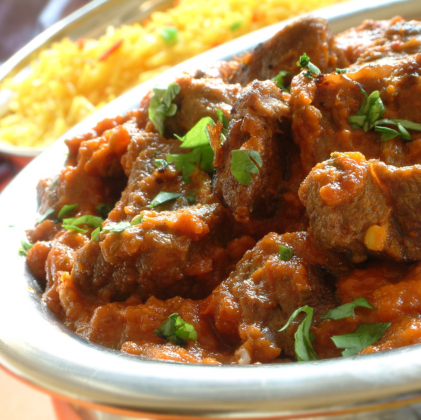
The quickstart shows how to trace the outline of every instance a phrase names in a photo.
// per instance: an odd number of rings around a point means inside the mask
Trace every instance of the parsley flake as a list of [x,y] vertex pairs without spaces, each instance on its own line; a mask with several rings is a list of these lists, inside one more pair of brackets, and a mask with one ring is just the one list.
[[54,213],[54,209],[52,208],[48,208],[44,214],[40,216],[37,220],[37,223],[40,224],[47,219]]
[[188,344],[187,340],[190,339],[196,342],[197,338],[197,334],[195,330],[193,325],[183,320],[177,313],[172,313],[168,318],[168,320],[163,322],[157,329],[153,331],[154,334],[164,339],[168,342],[170,341],[180,346],[184,347]]
[[102,228],[98,227],[92,231],[91,236],[91,241],[95,242],[99,242],[99,238],[101,230],[101,229]]
[[279,331],[279,332],[283,331],[288,328],[298,315],[302,312],[306,313],[306,316],[300,324],[294,336],[295,340],[295,351],[298,362],[305,361],[318,360],[317,356],[312,345],[315,339],[314,334],[310,332],[311,324],[313,316],[314,311],[312,307],[306,305],[297,309],[290,317],[287,323]]
[[215,169],[213,165],[214,153],[209,141],[209,136],[207,127],[214,124],[213,120],[209,117],[204,117],[182,138],[176,136],[182,143],[181,148],[194,148],[191,152],[184,154],[167,154],[166,159],[168,163],[174,163],[178,172],[182,172],[184,181],[187,183],[191,182],[189,175],[194,171],[196,164],[203,170],[208,173],[212,173]]
[[84,215],[77,218],[71,218],[63,219],[63,222],[62,226],[64,229],[71,230],[83,233],[85,233],[88,231],[78,227],[81,225],[87,225],[91,227],[97,228],[101,228],[104,221],[102,218],[96,216],[88,215]]
[[130,227],[133,226],[140,224],[143,220],[144,216],[142,213],[142,215],[136,216],[131,222],[125,221],[115,222],[111,222],[104,227],[103,230],[105,231],[119,233],[124,231]]
[[289,260],[294,256],[294,252],[290,248],[280,245],[279,246],[279,259],[284,261],[288,261]]
[[331,337],[336,347],[345,349],[342,353],[343,357],[352,356],[357,354],[367,347],[373,344],[381,338],[391,324],[389,323],[368,323],[370,324],[361,323],[353,333],[335,336]]
[[353,301],[340,306],[331,310],[322,317],[323,321],[325,319],[339,320],[350,317],[354,317],[354,309],[357,307],[362,307],[374,310],[377,308],[372,307],[366,299],[361,297],[356,299]]
[[194,204],[196,199],[196,195],[192,194],[187,194],[186,199],[187,197],[187,201],[190,203],[188,204]]
[[262,160],[259,153],[253,150],[232,150],[232,154],[231,167],[230,169],[232,174],[240,184],[247,186],[249,185],[252,179],[251,174],[256,174],[262,166]]
[[320,75],[321,73],[320,69],[312,63],[310,61],[310,57],[305,53],[304,53],[297,62],[297,66],[304,70],[305,69],[307,69],[305,76],[310,79],[313,79],[313,75]]
[[168,46],[172,46],[178,43],[179,41],[179,36],[178,29],[174,27],[164,27],[160,34],[161,37]]
[[276,86],[281,89],[286,90],[284,91],[290,92],[290,86],[285,86],[284,78],[287,76],[292,75],[293,75],[293,72],[289,71],[283,71],[285,70],[278,72],[278,75],[271,79],[272,81],[276,82]]
[[347,70],[345,69],[336,68],[335,72],[338,74],[345,74]]
[[152,208],[164,203],[178,198],[181,197],[181,194],[177,193],[162,191],[150,202],[149,207]]
[[157,168],[160,169],[166,169],[168,166],[168,162],[166,160],[162,159],[154,159],[154,163]]
[[154,95],[151,100],[148,112],[149,117],[151,121],[160,135],[163,136],[164,130],[164,123],[165,117],[176,115],[175,114],[177,110],[177,106],[174,104],[172,102],[179,93],[181,89],[178,84],[170,84],[166,89],[158,88],[153,88]]
[[64,205],[61,209],[58,214],[57,219],[60,220],[66,215],[70,213],[74,210],[75,210],[78,205],[78,203],[74,204],[66,205]]
[[113,205],[106,203],[101,203],[95,207],[95,211],[101,218],[105,220],[108,216],[108,215],[113,208]]
[[33,246],[34,245],[23,240],[21,240],[21,248],[18,249],[18,252],[19,256],[23,256],[26,257],[27,255],[27,253]]

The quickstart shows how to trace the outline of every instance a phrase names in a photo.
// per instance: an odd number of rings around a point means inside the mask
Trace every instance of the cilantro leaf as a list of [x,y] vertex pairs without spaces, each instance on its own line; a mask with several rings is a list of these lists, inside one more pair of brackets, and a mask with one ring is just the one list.
[[289,71],[284,71],[284,70],[277,73],[279,74],[270,80],[277,82],[276,83],[277,87],[284,90],[288,92],[290,92],[290,86],[285,86],[284,79],[286,76],[293,75],[293,72]]
[[196,342],[197,338],[197,334],[192,324],[188,323],[181,318],[177,313],[172,313],[168,318],[168,320],[163,322],[157,329],[153,331],[154,334],[166,340],[166,342],[170,341],[180,346],[184,347],[188,344],[187,340],[190,339]]
[[373,344],[381,338],[391,324],[389,323],[371,323],[369,324],[361,323],[353,333],[335,336],[331,337],[336,347],[345,349],[342,353],[343,357],[352,356],[357,354],[367,347]]
[[71,218],[63,219],[63,228],[66,224],[66,226],[78,226],[84,224],[95,228],[102,227],[103,219],[97,216],[88,215],[84,215],[77,218]]
[[182,143],[181,148],[194,148],[210,144],[209,143],[209,139],[207,131],[207,125],[213,125],[214,123],[213,119],[209,117],[203,117],[188,131],[184,137],[180,138],[179,136],[175,135],[175,137],[179,139]]
[[181,197],[181,194],[177,193],[162,191],[150,202],[149,207],[152,208],[164,203],[175,199]]
[[302,69],[307,69],[307,71],[305,74],[306,78],[313,79],[313,74],[317,75],[321,74],[321,72],[319,68],[312,63],[310,61],[310,57],[305,53],[304,53],[297,62],[296,65]]
[[232,154],[231,167],[230,169],[232,174],[237,180],[241,184],[247,186],[249,185],[252,179],[251,173],[256,174],[262,166],[262,160],[259,153],[253,150],[232,150]]
[[196,196],[193,194],[187,194],[186,199],[187,197],[187,201],[190,203],[188,204],[194,204],[196,199]]
[[98,227],[92,231],[91,236],[91,241],[95,242],[99,242],[99,236],[102,228]]
[[168,46],[172,46],[178,43],[179,42],[179,38],[178,29],[174,27],[164,27],[160,34],[160,35],[164,41]]
[[314,335],[310,331],[313,314],[314,311],[312,307],[306,305],[297,309],[290,317],[287,323],[279,331],[279,332],[283,331],[288,328],[298,315],[302,312],[306,313],[306,316],[300,324],[294,336],[295,340],[295,351],[298,361],[304,361],[319,360],[313,348],[312,343],[315,339]]
[[54,209],[52,208],[48,208],[45,213],[38,218],[36,222],[39,224],[40,224],[47,219],[54,213]]
[[196,164],[203,170],[208,173],[212,173],[214,170],[213,162],[214,158],[214,153],[212,148],[208,143],[208,145],[197,147],[191,152],[184,154],[167,154],[166,157],[167,162],[174,163],[176,168],[178,172],[182,172],[184,181],[187,183],[191,182],[189,175],[194,171]]
[[366,299],[361,297],[356,299],[353,301],[340,306],[331,310],[322,317],[322,319],[329,319],[338,320],[354,316],[354,309],[357,307],[362,307],[371,309],[375,310],[376,308],[372,307]]
[[27,253],[33,246],[34,245],[23,240],[21,240],[21,248],[18,249],[18,255],[26,257],[27,255]]
[[118,222],[111,222],[104,226],[102,230],[104,231],[113,232],[119,233],[124,231],[130,227],[132,226],[130,222],[126,221],[122,221]]
[[113,222],[108,223],[103,229],[105,231],[114,232],[119,233],[124,231],[130,227],[136,225],[140,224],[143,220],[144,216],[143,214],[138,216],[137,216],[130,222],[127,221]]
[[61,208],[61,209],[58,214],[57,219],[60,220],[66,215],[69,213],[71,213],[78,205],[78,203],[75,204],[65,205]]
[[227,133],[230,119],[227,117],[226,116],[221,109],[217,109],[217,115],[218,119],[221,123],[223,127],[222,129],[221,138],[224,142],[227,134]]
[[289,260],[294,256],[294,252],[289,248],[281,245],[279,245],[279,259],[284,261],[288,261]]
[[105,219],[109,216],[108,215],[113,208],[113,205],[106,203],[101,203],[95,207],[95,209],[96,213],[102,218]]
[[171,84],[165,89],[157,88],[153,88],[154,95],[151,100],[148,112],[149,117],[151,121],[160,135],[163,136],[164,130],[164,123],[165,117],[175,115],[177,108],[176,104],[172,104],[172,102],[179,93],[181,89],[178,84]]
[[154,163],[157,168],[160,169],[162,168],[165,169],[168,167],[168,162],[166,160],[162,159],[154,159]]

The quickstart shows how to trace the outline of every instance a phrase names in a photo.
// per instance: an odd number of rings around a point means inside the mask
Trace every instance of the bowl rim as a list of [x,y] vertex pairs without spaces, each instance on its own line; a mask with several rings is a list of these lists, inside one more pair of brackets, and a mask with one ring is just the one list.
[[[138,415],[146,412],[149,417],[170,418],[185,416],[217,418],[226,417],[277,418],[300,415],[307,416],[331,410],[354,410],[371,405],[383,406],[389,404],[391,399],[399,401],[421,401],[421,346],[417,345],[379,353],[336,359],[280,365],[224,366],[191,365],[150,360],[120,352],[87,342],[61,324],[41,302],[40,290],[17,251],[25,230],[31,227],[36,217],[37,203],[35,190],[38,179],[53,176],[63,167],[65,156],[64,139],[90,129],[96,122],[106,117],[114,116],[138,104],[141,97],[157,84],[167,84],[184,70],[194,69],[244,51],[267,39],[292,20],[286,21],[244,36],[214,49],[175,67],[123,95],[75,127],[28,165],[0,195],[0,225],[3,236],[0,246],[2,261],[0,265],[0,335],[0,363],[11,372],[27,381],[52,393],[59,394],[80,404],[119,408]],[[364,17],[384,19],[400,14],[408,19],[421,12],[421,2],[417,0],[387,0],[381,3],[357,0],[316,11],[312,15],[328,18],[330,29],[335,32],[360,24]]]

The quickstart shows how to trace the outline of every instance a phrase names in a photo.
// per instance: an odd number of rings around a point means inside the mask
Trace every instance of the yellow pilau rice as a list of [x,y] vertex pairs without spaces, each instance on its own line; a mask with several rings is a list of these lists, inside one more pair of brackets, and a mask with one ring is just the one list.
[[30,75],[18,83],[12,79],[5,80],[0,87],[12,90],[15,95],[9,106],[10,111],[0,119],[0,140],[18,146],[45,146],[49,145],[82,119],[131,88],[176,64],[211,48],[252,31],[290,17],[339,2],[339,0],[207,0],[203,2],[195,0],[181,0],[166,12],[155,12],[147,22],[118,28],[109,28],[106,34],[98,40],[82,40],[75,42],[66,39],[53,45],[50,49],[43,51],[37,60],[32,63]]

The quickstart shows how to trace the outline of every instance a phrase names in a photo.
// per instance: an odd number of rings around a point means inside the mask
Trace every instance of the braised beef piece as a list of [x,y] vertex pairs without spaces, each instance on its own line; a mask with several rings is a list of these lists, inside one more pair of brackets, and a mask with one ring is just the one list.
[[338,63],[338,67],[347,67],[355,63],[357,65],[381,59],[387,57],[397,58],[421,52],[421,26],[419,21],[406,21],[400,17],[396,17],[390,20],[379,21],[369,20],[364,21],[362,25],[348,30],[335,36],[333,41],[336,48],[344,52],[344,55],[340,55],[341,59]]
[[[290,115],[288,103],[289,95],[276,87],[275,83],[270,81],[260,82],[255,80],[249,87],[245,88],[241,96],[233,107],[226,140],[222,146],[216,169],[216,176],[214,186],[214,190],[235,214],[237,219],[241,221],[247,221],[251,214],[256,214],[260,217],[267,217],[273,214],[277,207],[279,198],[278,196],[283,186],[283,180],[289,177],[288,166],[290,151],[287,143],[292,143],[289,136],[289,125],[287,121]],[[231,172],[232,154],[233,150],[241,150],[246,151],[253,150],[259,153],[263,163],[257,174],[253,174],[253,179],[248,186],[239,183]]]
[[207,79],[211,78],[216,79],[221,79],[225,83],[229,83],[233,77],[234,73],[238,70],[239,64],[237,61],[217,61],[217,62],[195,71],[192,74],[195,79]]
[[383,118],[399,118],[421,123],[421,100],[418,94],[421,84],[420,80],[421,54],[405,57],[400,60],[388,60],[365,65],[355,70],[342,74],[333,73],[308,79],[303,73],[294,78],[291,89],[292,129],[294,139],[300,149],[301,161],[304,170],[307,174],[318,163],[328,159],[333,152],[359,151],[368,159],[379,158],[386,163],[397,166],[406,166],[421,162],[419,147],[420,133],[411,131],[411,136],[415,141],[409,142],[396,138],[386,142],[380,141],[381,134],[372,129],[366,132],[361,129],[353,129],[348,121],[349,117],[356,115],[364,99],[361,86],[368,95],[377,90],[386,109]]
[[[153,161],[164,158],[168,154],[187,153],[180,146],[180,140],[166,140],[153,131],[139,130],[132,132],[129,146],[121,160],[123,169],[128,177],[128,183],[115,207],[109,214],[101,234],[99,243],[90,243],[75,254],[71,279],[86,296],[98,296],[105,302],[126,300],[133,293],[144,299],[152,295],[162,299],[177,296],[196,298],[207,296],[228,274],[242,254],[231,258],[228,244],[242,235],[229,212],[210,189],[211,181],[209,174],[197,169],[191,174],[192,182],[186,183],[182,175],[171,165],[165,168],[158,168]],[[113,223],[130,222],[142,213],[143,221],[121,232],[108,232],[106,226]],[[150,203],[161,191],[180,194],[177,198],[158,205],[151,210]],[[192,205],[186,198],[191,194],[196,202]]]
[[[244,54],[239,60],[240,66],[231,79],[233,83],[239,83],[244,86],[250,83],[254,80],[265,80],[274,78],[281,71],[289,71],[296,75],[302,70],[296,64],[300,57],[305,53],[311,58],[311,62],[317,66],[324,73],[330,71],[335,68],[337,59],[336,54],[330,50],[331,39],[327,24],[324,19],[312,17],[305,17],[285,27],[266,42],[259,45],[251,51]],[[290,82],[291,78],[286,78],[286,82]]]
[[221,109],[225,114],[229,115],[232,106],[236,100],[240,93],[242,88],[239,84],[225,84],[222,79],[214,78],[203,78],[195,79],[192,75],[185,74],[174,82],[180,86],[181,90],[172,103],[177,104],[177,111],[174,116],[165,118],[165,138],[174,138],[174,134],[180,136],[184,136],[202,117],[210,117],[217,122],[217,110]]
[[299,193],[309,215],[312,231],[323,249],[345,253],[353,262],[362,262],[370,256],[386,258],[401,262],[421,261],[421,219],[418,212],[421,207],[421,165],[397,168],[375,160],[366,161],[360,153],[334,153],[331,159],[316,166],[303,183]]
[[[278,332],[287,322],[294,311],[301,306],[308,305],[314,308],[313,326],[321,322],[321,317],[337,304],[333,286],[335,278],[334,274],[342,274],[347,271],[348,267],[344,260],[321,249],[306,232],[280,235],[273,233],[267,235],[251,250],[247,252],[230,275],[213,293],[207,313],[214,319],[215,326],[222,338],[236,349],[234,357],[237,363],[244,364],[271,361],[282,354],[294,358],[294,333],[304,316],[299,316],[290,328],[282,332]],[[288,260],[281,260],[279,246],[285,246],[295,254]]]

